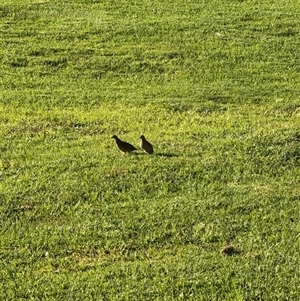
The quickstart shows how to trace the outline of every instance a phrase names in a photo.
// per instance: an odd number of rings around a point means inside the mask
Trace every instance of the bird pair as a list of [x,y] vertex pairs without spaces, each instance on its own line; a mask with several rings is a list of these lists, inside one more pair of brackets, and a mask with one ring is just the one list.
[[[129,143],[121,140],[115,135],[112,136],[112,137],[115,141],[116,145],[123,154],[131,152],[136,150],[138,149]],[[153,147],[151,143],[147,141],[144,135],[141,135],[140,137],[141,141],[140,142],[140,146],[143,151],[148,154],[152,154],[154,152]]]

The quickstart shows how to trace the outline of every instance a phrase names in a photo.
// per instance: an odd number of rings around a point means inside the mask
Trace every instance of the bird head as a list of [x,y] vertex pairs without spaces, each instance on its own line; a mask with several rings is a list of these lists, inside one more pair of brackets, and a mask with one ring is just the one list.
[[115,135],[114,135],[110,138],[117,139],[119,138]]
[[141,134],[140,139],[144,140],[146,138],[144,137],[146,136],[142,135]]

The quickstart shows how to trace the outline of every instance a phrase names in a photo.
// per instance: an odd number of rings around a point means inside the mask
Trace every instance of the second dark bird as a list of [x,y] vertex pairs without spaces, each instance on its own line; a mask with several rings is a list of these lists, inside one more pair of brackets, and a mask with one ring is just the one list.
[[144,135],[141,135],[140,137],[141,141],[140,142],[140,146],[143,151],[148,154],[153,154],[154,150],[152,144],[148,141],[146,139]]

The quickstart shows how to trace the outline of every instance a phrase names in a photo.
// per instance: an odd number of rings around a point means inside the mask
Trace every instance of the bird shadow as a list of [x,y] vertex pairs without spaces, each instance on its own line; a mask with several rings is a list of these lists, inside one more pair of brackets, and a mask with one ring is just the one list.
[[156,153],[150,155],[145,153],[146,152],[133,152],[128,154],[130,155],[128,156],[154,156],[167,157],[165,158],[170,157],[168,158],[173,157],[179,157],[179,155],[178,154],[168,153],[158,153],[154,152]]
[[177,154],[167,153],[156,153],[157,156],[166,157],[178,157],[178,155]]

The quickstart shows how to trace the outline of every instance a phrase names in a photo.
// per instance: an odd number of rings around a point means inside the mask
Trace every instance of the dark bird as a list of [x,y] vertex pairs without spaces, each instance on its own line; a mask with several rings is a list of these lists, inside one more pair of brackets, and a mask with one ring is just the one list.
[[241,252],[235,248],[235,247],[231,245],[226,245],[228,246],[223,247],[221,251],[221,254],[225,256],[228,255],[226,256],[230,255],[229,256],[236,254],[238,254]]
[[123,154],[131,152],[138,149],[134,147],[134,146],[127,142],[121,140],[115,135],[112,136],[112,137],[115,141],[116,144],[119,149]]
[[141,135],[140,137],[141,141],[140,142],[140,146],[143,151],[148,154],[153,154],[154,151],[153,148],[152,144],[148,141],[146,139],[144,135]]

